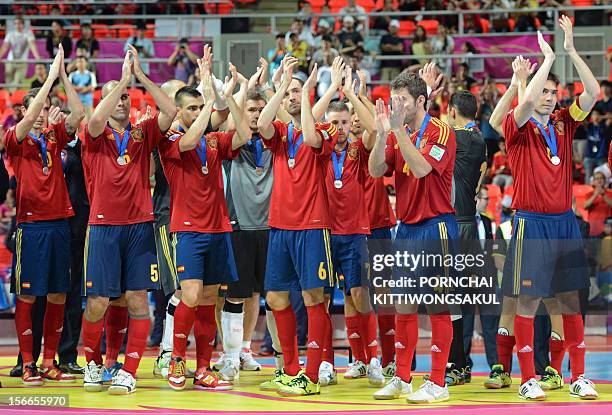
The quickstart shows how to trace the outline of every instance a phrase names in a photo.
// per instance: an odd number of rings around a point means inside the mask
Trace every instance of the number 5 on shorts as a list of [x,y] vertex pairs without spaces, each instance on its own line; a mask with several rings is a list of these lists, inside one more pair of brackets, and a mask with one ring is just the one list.
[[152,282],[156,282],[159,280],[158,265],[156,264],[151,264],[151,280]]
[[327,275],[327,271],[325,267],[323,260],[319,265],[318,274],[320,280],[325,280],[328,278]]

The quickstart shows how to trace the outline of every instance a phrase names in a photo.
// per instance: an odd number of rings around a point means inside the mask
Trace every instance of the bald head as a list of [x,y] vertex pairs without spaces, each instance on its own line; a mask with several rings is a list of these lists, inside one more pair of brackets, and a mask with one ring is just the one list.
[[161,88],[164,93],[170,98],[174,101],[175,99],[176,92],[180,89],[186,86],[186,84],[182,81],[174,79],[167,81],[161,85]]

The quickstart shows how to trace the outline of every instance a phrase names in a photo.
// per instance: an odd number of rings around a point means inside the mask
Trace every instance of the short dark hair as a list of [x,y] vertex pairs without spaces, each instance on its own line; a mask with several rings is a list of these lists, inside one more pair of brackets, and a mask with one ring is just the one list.
[[471,92],[467,91],[458,91],[451,95],[449,103],[449,107],[454,107],[459,113],[463,117],[469,119],[475,119],[477,113],[478,107],[477,100],[475,96]]
[[86,55],[79,55],[74,59],[82,59],[86,61],[87,63],[88,61],[88,59]]
[[29,91],[29,92],[25,94],[23,98],[22,105],[27,109],[32,101],[40,91],[42,89],[40,88],[34,88]]
[[322,41],[325,41],[332,42],[332,37],[329,35],[323,35],[321,38]]
[[247,100],[262,101],[266,101],[263,95],[258,92],[257,91],[252,89],[247,92]]
[[326,113],[339,112],[350,112],[348,107],[344,101],[332,101],[328,106]]
[[181,106],[182,104],[182,99],[184,96],[188,96],[193,98],[197,98],[202,96],[200,92],[195,88],[197,87],[190,86],[186,86],[181,88],[175,93],[174,101],[177,106]]
[[55,23],[59,25],[62,29],[64,26],[64,22],[60,20],[54,20],[50,23],[52,24]]
[[275,38],[276,39],[280,39],[278,38],[284,39],[285,37],[285,33],[278,33]]
[[560,85],[560,81],[558,76],[555,74],[551,72],[550,71],[547,77],[547,81],[552,81],[554,82],[556,86]]
[[16,21],[20,21],[25,24],[25,21],[23,17],[21,16],[17,16],[13,19]]
[[391,86],[391,91],[398,91],[402,89],[406,89],[413,98],[414,96],[415,102],[419,96],[423,96],[425,99],[424,106],[427,107],[427,100],[428,96],[427,91],[427,86],[425,81],[414,73],[406,72],[406,71],[401,73],[392,81]]

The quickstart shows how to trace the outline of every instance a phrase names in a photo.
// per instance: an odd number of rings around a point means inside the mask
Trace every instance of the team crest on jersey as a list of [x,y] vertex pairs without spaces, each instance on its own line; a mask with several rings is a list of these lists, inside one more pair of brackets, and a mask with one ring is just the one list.
[[358,155],[359,155],[358,151],[358,147],[356,143],[349,143],[348,149],[348,153],[349,159],[354,161],[358,159]]
[[130,133],[130,138],[135,142],[142,142],[143,140],[143,132],[141,128],[135,128],[137,129],[133,129]]
[[28,144],[32,146],[36,145],[35,144],[34,141],[30,138],[28,138],[27,141]]
[[106,138],[111,141],[115,141],[114,135],[112,133],[107,135],[106,134]]
[[555,129],[559,134],[563,134],[564,132],[564,123],[562,120],[558,120],[553,124]]
[[215,137],[209,138],[211,137],[207,137],[207,146],[211,149],[217,149],[217,138]]
[[52,128],[45,133],[45,138],[48,142],[52,143],[56,143],[57,141],[55,132]]
[[421,140],[419,144],[419,150],[421,150],[425,148],[427,144],[428,138],[430,138],[426,135],[424,135]]

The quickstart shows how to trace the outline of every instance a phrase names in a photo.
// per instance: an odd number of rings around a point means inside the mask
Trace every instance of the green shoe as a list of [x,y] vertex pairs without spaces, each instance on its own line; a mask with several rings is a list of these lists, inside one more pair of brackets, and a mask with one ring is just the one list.
[[541,378],[538,382],[542,390],[546,391],[550,390],[561,389],[564,383],[561,375],[557,371],[557,370],[549,366],[545,368],[545,372]]
[[286,374],[281,369],[275,369],[275,377],[272,379],[264,382],[260,384],[259,389],[263,391],[277,391],[280,387],[289,383],[294,377]]
[[320,384],[312,382],[308,376],[304,373],[301,373],[290,381],[287,385],[282,385],[277,391],[277,393],[283,396],[306,396],[311,395],[320,394]]
[[499,389],[510,386],[512,382],[510,375],[504,371],[504,365],[498,364],[493,366],[488,379],[484,383],[484,387],[488,389]]

